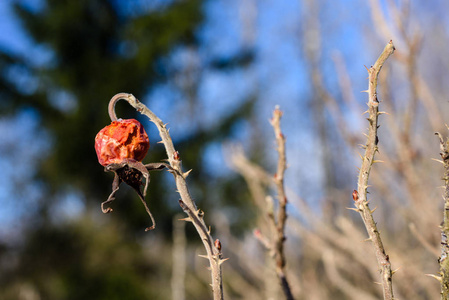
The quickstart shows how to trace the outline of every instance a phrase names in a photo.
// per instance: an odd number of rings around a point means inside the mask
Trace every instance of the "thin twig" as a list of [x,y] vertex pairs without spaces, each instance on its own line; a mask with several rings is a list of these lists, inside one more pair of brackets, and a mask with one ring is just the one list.
[[443,160],[444,164],[444,174],[443,179],[445,183],[445,191],[443,196],[444,200],[444,205],[443,222],[441,228],[441,255],[439,259],[440,267],[440,275],[439,279],[441,283],[441,299],[445,300],[449,299],[449,244],[448,240],[449,234],[449,146],[449,140],[445,141],[440,133],[434,133],[439,136],[440,144],[440,154]]
[[368,116],[369,126],[365,152],[358,177],[357,190],[354,190],[353,197],[356,207],[362,218],[368,233],[370,239],[373,243],[379,269],[380,269],[383,292],[384,299],[393,299],[392,276],[393,274],[389,257],[386,253],[378,230],[375,222],[373,218],[372,211],[369,207],[367,199],[367,192],[369,175],[374,161],[375,154],[378,150],[378,139],[377,134],[379,110],[378,108],[379,102],[377,98],[377,85],[378,75],[383,65],[388,58],[394,51],[394,47],[391,40],[386,46],[374,65],[368,69],[369,77],[369,86],[368,91],[369,97],[368,108],[369,118]]
[[219,240],[214,241],[210,233],[210,230],[203,220],[204,212],[198,208],[191,196],[187,186],[186,179],[190,171],[183,172],[181,161],[179,154],[175,149],[166,125],[150,110],[142,103],[131,94],[123,93],[119,93],[112,97],[109,104],[109,114],[112,121],[117,120],[114,108],[117,101],[121,100],[125,100],[139,112],[147,117],[156,125],[165,148],[169,163],[172,169],[171,172],[174,176],[178,192],[181,198],[179,204],[188,217],[183,220],[192,222],[196,229],[203,243],[207,253],[205,257],[209,260],[212,279],[213,300],[223,300],[223,290],[221,264],[227,259],[223,259],[221,249],[221,244]]
[[279,206],[277,214],[277,220],[271,219],[276,230],[276,234],[273,243],[273,249],[275,254],[276,268],[276,272],[286,299],[294,299],[286,275],[285,268],[286,262],[284,248],[284,243],[286,239],[285,234],[285,225],[287,217],[286,209],[287,201],[284,185],[284,175],[286,168],[285,136],[282,133],[280,125],[280,120],[282,116],[282,113],[277,106],[273,112],[273,116],[270,122],[274,130],[275,134],[278,156],[279,154],[277,169],[274,178],[277,190],[277,195]]

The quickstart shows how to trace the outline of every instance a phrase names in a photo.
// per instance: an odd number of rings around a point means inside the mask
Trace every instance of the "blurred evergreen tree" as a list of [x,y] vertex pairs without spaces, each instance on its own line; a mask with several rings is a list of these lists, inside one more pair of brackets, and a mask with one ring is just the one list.
[[[155,84],[168,80],[173,76],[164,65],[164,59],[171,51],[182,46],[197,47],[200,42],[195,32],[203,17],[201,1],[174,1],[150,12],[128,11],[123,2],[108,0],[83,0],[71,2],[67,1],[47,0],[42,9],[32,10],[23,4],[16,4],[15,9],[26,30],[37,45],[44,46],[50,54],[51,62],[37,66],[28,60],[15,58],[6,55],[2,61],[5,68],[20,65],[22,71],[38,81],[38,87],[31,92],[23,90],[22,86],[4,87],[1,91],[4,101],[1,108],[3,112],[9,113],[30,107],[38,113],[44,129],[50,133],[53,145],[47,158],[40,166],[38,174],[52,193],[69,186],[79,189],[85,194],[87,201],[105,199],[110,191],[111,179],[96,162],[93,140],[97,132],[110,122],[106,112],[107,100],[117,92],[130,92],[141,98],[149,92]],[[235,123],[251,111],[250,100],[234,111],[217,121],[217,125],[205,131],[197,132],[180,142],[178,147],[188,168],[193,168],[197,176],[201,176],[201,149],[207,144],[229,135]],[[118,115],[147,121],[128,106],[118,104]],[[151,186],[154,198],[160,198],[161,189],[154,182]],[[151,156],[163,159],[163,149],[152,147],[151,152],[159,151],[160,155]],[[219,64],[218,68],[223,69],[227,65],[236,66],[227,58],[228,64]],[[131,217],[142,225],[140,217]],[[58,199],[47,198],[47,204]],[[212,62],[211,67],[216,68],[216,62]],[[7,84],[10,79],[0,83]],[[235,58],[238,63],[242,58]],[[153,176],[152,180],[159,180]]]

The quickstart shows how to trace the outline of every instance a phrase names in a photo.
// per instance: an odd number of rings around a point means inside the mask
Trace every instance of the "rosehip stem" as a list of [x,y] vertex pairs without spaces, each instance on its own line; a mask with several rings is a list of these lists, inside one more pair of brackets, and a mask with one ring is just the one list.
[[126,101],[129,96],[129,94],[127,93],[119,93],[115,95],[111,98],[111,99],[108,106],[108,111],[111,121],[117,121],[117,116],[115,110],[115,106],[118,101],[122,99]]
[[186,179],[190,171],[182,172],[182,161],[179,154],[175,149],[166,124],[165,124],[150,110],[142,103],[131,94],[125,93],[118,93],[110,99],[108,110],[111,121],[117,121],[117,117],[115,111],[115,106],[116,102],[122,99],[126,101],[140,113],[148,117],[151,122],[154,123],[158,130],[167,154],[167,160],[170,166],[170,172],[174,175],[177,191],[181,198],[179,204],[188,217],[182,220],[192,222],[197,231],[206,250],[206,255],[201,255],[209,260],[211,273],[213,296],[213,300],[223,300],[223,290],[221,264],[228,259],[223,258],[221,250],[214,245],[214,240],[211,235],[209,226],[207,226],[203,218],[204,212],[197,208],[196,204],[191,196],[187,186]]

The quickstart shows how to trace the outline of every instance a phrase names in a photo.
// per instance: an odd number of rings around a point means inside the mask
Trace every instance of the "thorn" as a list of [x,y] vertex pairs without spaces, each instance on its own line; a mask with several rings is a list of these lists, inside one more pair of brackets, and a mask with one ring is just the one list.
[[358,154],[359,156],[362,160],[363,162],[364,158],[359,152]]
[[364,240],[362,241],[364,242],[372,241],[372,238],[368,238]]
[[189,217],[185,217],[187,218],[178,219],[178,221],[181,221],[192,222],[191,218]]
[[[373,164],[376,163],[384,163],[384,161],[380,160],[375,160],[374,159]],[[377,148],[376,151],[378,151]]]
[[369,74],[369,69],[365,64],[364,66],[368,72]]
[[219,265],[220,265],[226,261],[230,259],[228,258],[224,258],[226,259],[222,259],[219,261]]
[[212,233],[211,232],[211,226],[209,226],[208,230],[208,234]]
[[357,145],[363,149],[366,149],[367,147],[368,146],[361,144],[359,144]]
[[430,159],[440,163],[444,165],[444,162],[441,160],[436,159],[432,158]]
[[359,212],[362,210],[355,208],[346,207],[346,209],[351,210],[358,212]]
[[402,268],[400,268],[400,267],[392,271],[392,275],[393,275]]
[[362,92],[367,93],[370,91],[368,90],[362,90],[361,92],[364,93]]
[[162,141],[158,141],[157,144],[161,144],[165,143],[161,140]]
[[425,274],[425,275],[436,279],[437,280],[441,283],[442,283],[442,278],[443,277],[432,274]]
[[186,177],[187,179],[187,177],[190,173],[192,170],[192,169],[189,170],[183,173],[184,180]]
[[362,134],[367,138],[368,138],[368,135],[365,133]]
[[202,258],[208,259],[210,258],[206,255],[197,255]]
[[370,210],[370,213],[373,214],[377,208],[377,205],[374,209]]
[[381,112],[376,113],[379,115],[385,114],[388,115],[391,115],[389,113],[381,111]]

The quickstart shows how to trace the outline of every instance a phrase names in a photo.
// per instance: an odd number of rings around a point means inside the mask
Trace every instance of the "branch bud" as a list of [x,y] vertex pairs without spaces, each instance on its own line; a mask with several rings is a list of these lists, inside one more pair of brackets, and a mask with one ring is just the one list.
[[352,196],[354,201],[358,201],[359,197],[359,195],[357,190],[353,190]]
[[282,117],[283,113],[279,108],[279,106],[276,106],[274,112],[274,116],[279,117],[279,118]]
[[173,157],[175,161],[176,160],[179,161],[180,160],[180,156],[178,151],[176,151],[173,153]]
[[221,251],[221,243],[219,239],[216,239],[214,243],[215,249],[216,247],[218,251]]

